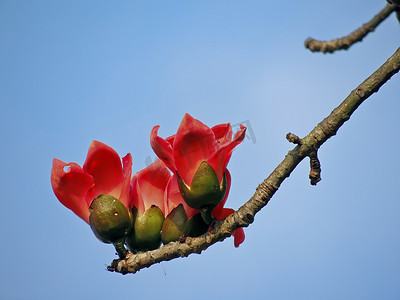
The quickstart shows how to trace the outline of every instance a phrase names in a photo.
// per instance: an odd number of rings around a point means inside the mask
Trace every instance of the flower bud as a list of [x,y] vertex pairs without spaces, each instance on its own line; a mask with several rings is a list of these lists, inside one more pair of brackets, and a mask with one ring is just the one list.
[[126,238],[126,243],[129,249],[133,252],[152,250],[156,249],[160,246],[161,242],[161,231],[164,220],[164,216],[161,210],[158,206],[153,205],[148,209],[142,215],[135,206],[132,210],[133,220],[133,226],[132,231]]
[[117,243],[118,241],[123,240],[132,227],[132,223],[130,215],[124,204],[117,199],[109,195],[101,195],[94,199],[89,208],[90,214],[89,218],[90,226],[92,230],[98,239],[105,243]]
[[187,221],[187,217],[186,213],[182,204],[180,204],[176,207],[175,207],[165,219],[164,223],[162,228],[161,239],[164,245],[172,241],[177,241],[185,232],[185,226]]
[[194,176],[190,187],[185,183],[181,177],[177,173],[178,183],[179,189],[183,198],[188,205],[189,206],[196,209],[201,209],[207,207],[215,208],[223,199],[227,188],[227,182],[225,174],[224,175],[221,183],[220,184],[216,173],[212,166],[207,162],[203,161],[200,165]]
[[209,227],[204,221],[201,215],[201,213],[197,213],[197,214],[190,218],[186,223],[184,229],[184,234],[187,236],[193,237],[197,237],[207,232]]

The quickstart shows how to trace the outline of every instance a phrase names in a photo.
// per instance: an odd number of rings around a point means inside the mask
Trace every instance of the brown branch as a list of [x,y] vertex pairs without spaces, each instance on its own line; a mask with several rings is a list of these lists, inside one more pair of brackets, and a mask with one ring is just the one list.
[[305,42],[305,47],[314,52],[320,52],[327,53],[325,52],[331,53],[337,50],[345,50],[357,42],[359,42],[370,32],[374,31],[377,26],[384,20],[394,11],[399,7],[393,4],[387,4],[384,9],[383,9],[368,22],[361,27],[351,33],[347,36],[329,41],[322,41],[316,40],[312,38],[308,38]]
[[400,0],[387,0],[388,3],[398,5],[396,6],[400,7]]
[[[334,109],[330,115],[321,122],[306,136],[301,141],[295,148],[288,153],[284,159],[268,177],[258,186],[254,195],[241,207],[236,212],[229,216],[224,220],[217,221],[215,228],[209,232],[197,238],[192,238],[188,237],[182,241],[172,242],[156,250],[135,254],[130,254],[126,259],[120,260],[114,260],[108,268],[111,271],[119,272],[124,274],[129,273],[135,273],[141,269],[162,261],[166,261],[180,257],[185,257],[193,253],[200,253],[209,246],[230,236],[238,227],[246,227],[253,222],[255,214],[262,209],[266,205],[282,183],[305,157],[313,155],[326,140],[335,135],[337,131],[350,117],[362,102],[375,92],[396,73],[400,70],[400,47],[382,66],[355,89],[348,96],[338,107]],[[301,139],[293,138],[297,141]]]

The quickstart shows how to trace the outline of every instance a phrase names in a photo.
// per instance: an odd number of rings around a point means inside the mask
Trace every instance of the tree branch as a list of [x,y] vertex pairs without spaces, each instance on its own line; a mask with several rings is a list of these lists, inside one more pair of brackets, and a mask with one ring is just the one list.
[[[118,272],[123,274],[136,272],[143,268],[148,267],[156,263],[169,260],[180,257],[185,257],[193,253],[200,253],[209,246],[230,236],[238,227],[246,227],[253,222],[255,214],[268,204],[269,201],[281,184],[304,158],[308,156],[312,159],[316,159],[316,152],[323,143],[335,134],[345,121],[347,121],[360,104],[375,92],[395,74],[400,70],[400,47],[396,52],[377,70],[354,90],[349,95],[338,107],[333,110],[331,114],[317,125],[308,135],[301,139],[292,134],[288,134],[288,140],[295,142],[297,144],[294,149],[289,152],[284,159],[269,176],[258,186],[254,195],[241,207],[234,213],[223,220],[218,220],[214,229],[199,237],[195,238],[188,237],[182,241],[172,242],[156,250],[135,254],[129,254],[124,260],[114,260],[107,270]],[[319,169],[319,162],[310,168]]]
[[398,5],[396,6],[400,7],[400,0],[387,0],[388,3]]
[[327,53],[325,52],[331,53],[338,50],[345,50],[357,42],[359,42],[370,32],[374,31],[377,26],[384,20],[394,11],[399,8],[394,4],[387,4],[384,9],[383,9],[368,22],[361,27],[351,33],[347,36],[329,41],[322,41],[316,40],[312,38],[308,38],[305,42],[305,47],[314,52],[320,52]]

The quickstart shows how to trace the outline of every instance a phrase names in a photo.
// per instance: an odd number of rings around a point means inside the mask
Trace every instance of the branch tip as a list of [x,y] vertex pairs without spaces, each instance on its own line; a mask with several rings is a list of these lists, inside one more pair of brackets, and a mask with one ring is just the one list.
[[364,24],[359,28],[354,31],[348,35],[344,37],[335,39],[328,41],[322,41],[311,38],[306,39],[304,44],[306,48],[313,52],[332,53],[338,50],[347,50],[351,46],[356,43],[361,41],[368,33],[374,31],[379,24],[384,20],[393,12],[399,9],[395,4],[387,4],[384,8],[367,23]]
[[290,142],[294,144],[301,145],[302,143],[302,139],[301,139],[296,135],[289,132],[286,136],[286,139]]

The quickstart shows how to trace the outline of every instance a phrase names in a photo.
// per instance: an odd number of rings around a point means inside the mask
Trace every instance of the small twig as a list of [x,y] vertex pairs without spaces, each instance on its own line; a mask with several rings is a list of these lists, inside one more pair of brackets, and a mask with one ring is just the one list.
[[360,41],[370,32],[374,31],[377,26],[384,20],[394,11],[398,8],[395,4],[387,4],[384,9],[383,9],[368,22],[361,27],[351,33],[347,36],[329,41],[322,41],[316,40],[312,38],[308,38],[305,42],[305,47],[314,52],[331,53],[338,50],[346,50],[355,43]]
[[321,169],[320,162],[317,155],[317,151],[312,151],[309,156],[310,160],[310,172],[309,177],[311,185],[316,185],[320,180],[321,182]]
[[395,74],[400,70],[400,47],[383,65],[354,90],[350,94],[338,107],[334,109],[330,115],[322,121],[305,137],[301,141],[301,145],[296,145],[294,149],[287,154],[284,159],[269,176],[258,187],[254,195],[241,207],[235,212],[223,220],[218,220],[215,227],[210,231],[199,237],[193,238],[189,237],[182,243],[179,241],[170,243],[155,250],[129,255],[129,258],[118,260],[114,260],[108,270],[118,272],[123,274],[130,273],[135,273],[141,269],[162,261],[166,261],[180,257],[185,257],[193,253],[200,253],[209,246],[230,236],[238,227],[246,227],[254,221],[255,214],[268,204],[269,201],[282,183],[305,157],[309,156],[331,137],[336,134],[337,130],[347,121],[360,104],[375,92]]
[[[310,159],[310,172],[309,177],[311,185],[316,185],[320,180],[321,182],[320,172],[321,174],[321,168],[319,160],[317,156],[317,150],[313,151],[308,155]],[[298,136],[294,134],[289,132],[286,136],[286,139],[290,142],[297,145],[301,145],[303,140],[298,137]]]
[[294,144],[301,145],[302,142],[300,138],[296,135],[292,133],[288,133],[286,136],[286,139],[290,142]]

